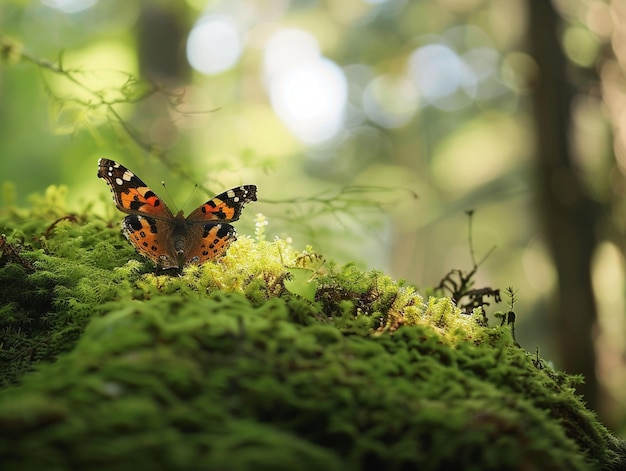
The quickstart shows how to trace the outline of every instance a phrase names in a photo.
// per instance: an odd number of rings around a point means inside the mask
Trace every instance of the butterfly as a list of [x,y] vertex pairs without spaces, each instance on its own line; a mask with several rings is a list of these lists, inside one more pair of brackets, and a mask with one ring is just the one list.
[[230,223],[238,220],[246,203],[257,200],[256,195],[257,187],[253,185],[244,185],[228,190],[209,200],[193,211],[185,218],[181,210],[175,216],[163,201],[146,184],[127,168],[112,160],[101,158],[98,163],[98,177],[104,179],[111,188],[115,204],[120,211],[129,214],[122,221],[122,232],[139,253],[153,261],[162,269],[180,269],[189,264],[200,264],[223,256],[232,242],[236,239],[236,230]]

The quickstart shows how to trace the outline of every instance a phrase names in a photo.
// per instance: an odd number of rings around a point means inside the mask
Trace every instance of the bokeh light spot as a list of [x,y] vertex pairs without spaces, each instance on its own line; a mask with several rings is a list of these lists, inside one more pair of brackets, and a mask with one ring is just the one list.
[[285,126],[301,141],[308,144],[317,144],[329,139],[335,135],[342,129],[344,124],[348,92],[347,81],[343,71],[333,62],[321,56],[318,42],[310,33],[296,29],[285,29],[274,33],[267,42],[264,60],[264,79],[269,92],[272,107]]
[[418,94],[416,89],[412,82],[405,77],[401,76],[384,75],[376,78],[370,82],[364,91],[363,96],[363,108],[368,117],[374,122],[379,125],[388,128],[396,128],[404,125],[413,118],[418,107]]
[[596,59],[599,45],[597,41],[586,28],[578,26],[572,26],[566,29],[563,39],[564,50],[569,58],[575,63],[583,67],[591,67],[594,63]]
[[207,75],[215,75],[223,72],[234,66],[238,61],[243,49],[243,42],[237,25],[232,18],[224,15],[211,15],[203,18],[194,26],[189,35],[187,43],[187,58],[191,66],[196,70]]
[[94,6],[97,2],[97,0],[41,0],[42,4],[48,7],[59,10],[65,13],[72,14],[85,10]]
[[278,116],[299,140],[309,144],[314,144],[322,142],[332,137],[340,131],[343,125],[344,113],[347,96],[347,83],[342,71],[335,63],[327,59],[321,59],[299,65],[272,81],[270,92],[271,103]]
[[272,78],[288,71],[303,63],[311,61],[317,60],[321,57],[320,48],[318,43],[314,36],[307,32],[296,29],[283,29],[273,34],[267,42],[264,58],[264,71],[266,80],[270,82]]
[[[412,53],[409,60],[408,71],[420,95],[425,102],[446,110],[460,109],[469,103],[468,96],[473,97],[476,92],[476,78],[472,70],[459,56],[456,52],[446,45],[442,44],[430,44],[419,48]],[[465,92],[465,96],[458,92]]]

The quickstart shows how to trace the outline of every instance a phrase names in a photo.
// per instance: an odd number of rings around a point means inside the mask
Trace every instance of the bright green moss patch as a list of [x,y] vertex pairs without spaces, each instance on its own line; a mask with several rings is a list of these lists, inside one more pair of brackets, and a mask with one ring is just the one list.
[[481,327],[474,316],[465,316],[446,298],[423,299],[413,288],[396,282],[380,272],[364,272],[351,265],[339,267],[310,252],[298,252],[283,240],[267,242],[261,224],[254,238],[241,236],[222,261],[186,269],[181,276],[157,275],[120,236],[117,220],[112,225],[88,214],[65,219],[60,199],[48,214],[13,211],[0,215],[0,224],[8,242],[0,258],[0,381],[0,455],[3,469],[35,470],[78,469],[216,469],[245,470],[512,469],[597,469],[616,459],[614,440],[574,394],[570,377],[552,370],[515,345],[507,328]]
[[[411,467],[434,469],[466,463],[483,463],[474,469],[525,469],[521,464],[544,463],[546,469],[585,469],[584,455],[563,427],[550,418],[550,411],[535,405],[548,399],[564,404],[574,399],[571,391],[544,377],[548,384],[534,397],[525,397],[516,385],[495,385],[489,376],[534,372],[531,359],[518,349],[502,346],[507,352],[494,355],[492,348],[453,349],[437,341],[433,329],[426,326],[401,327],[393,336],[385,335],[374,339],[356,335],[343,335],[330,325],[315,324],[304,326],[290,322],[289,306],[277,297],[255,308],[242,295],[217,293],[191,302],[167,296],[140,302],[116,302],[106,307],[107,314],[93,319],[73,350],[37,373],[26,376],[20,389],[5,389],[0,395],[0,431],[5,447],[0,452],[17,469],[93,468],[103,465],[130,467],[142,462],[158,469],[220,469],[219,462],[231,469],[280,468],[307,469],[371,469]],[[592,440],[601,448],[602,436],[595,435]],[[579,416],[578,421],[592,421],[591,417]]]

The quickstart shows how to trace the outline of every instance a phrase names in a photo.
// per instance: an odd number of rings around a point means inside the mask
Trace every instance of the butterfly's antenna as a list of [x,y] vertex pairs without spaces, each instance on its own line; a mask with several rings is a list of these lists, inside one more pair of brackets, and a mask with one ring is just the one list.
[[197,190],[199,185],[196,183],[194,186],[193,190],[190,193],[183,206],[183,208],[186,207],[189,202],[194,194]]
[[172,206],[174,207],[176,213],[180,210],[177,208],[173,198],[166,185],[165,181],[162,181],[161,183],[164,190],[167,195],[169,201],[172,202]]

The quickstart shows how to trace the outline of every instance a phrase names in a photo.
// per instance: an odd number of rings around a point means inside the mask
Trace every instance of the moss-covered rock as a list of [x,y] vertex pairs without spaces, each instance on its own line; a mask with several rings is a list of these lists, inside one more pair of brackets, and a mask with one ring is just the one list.
[[64,218],[57,203],[49,215],[12,211],[3,214],[0,221],[6,236],[0,263],[0,346],[0,457],[3,470],[108,469],[246,470],[269,469],[374,469],[579,470],[618,466],[620,446],[574,393],[572,378],[551,369],[540,359],[516,346],[507,328],[480,326],[477,316],[465,316],[446,298],[423,299],[416,291],[378,272],[363,272],[351,265],[338,267],[309,252],[296,252],[284,241],[267,242],[259,230],[256,239],[241,236],[222,261],[186,269],[181,275],[157,275],[131,251],[115,226],[88,215]]

